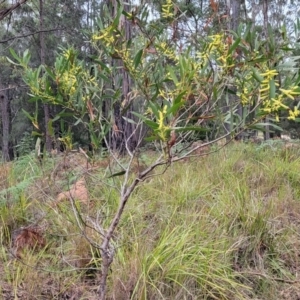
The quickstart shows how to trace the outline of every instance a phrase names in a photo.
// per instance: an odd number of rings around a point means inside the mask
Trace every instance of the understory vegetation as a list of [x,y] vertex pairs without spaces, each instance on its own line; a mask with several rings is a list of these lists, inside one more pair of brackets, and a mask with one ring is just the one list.
[[[156,170],[162,174],[149,178],[136,189],[129,201],[113,240],[116,251],[109,275],[106,299],[299,299],[300,285],[298,275],[300,268],[300,184],[300,145],[273,140],[260,144],[234,143],[218,151],[212,146],[210,155],[194,158],[172,165],[166,170]],[[0,263],[0,294],[3,299],[97,299],[99,273],[101,262],[97,241],[101,242],[101,233],[95,224],[104,224],[117,208],[119,199],[117,190],[111,187],[121,178],[108,176],[114,167],[106,157],[87,162],[80,153],[69,153],[65,156],[47,157],[42,164],[31,154],[11,163],[1,165],[0,172],[0,238],[1,242]],[[73,189],[80,180],[85,183],[77,189],[87,190],[89,195],[75,194],[68,200],[63,200],[59,193]],[[140,164],[132,167],[138,169],[151,162],[155,156],[155,151],[144,150]]]

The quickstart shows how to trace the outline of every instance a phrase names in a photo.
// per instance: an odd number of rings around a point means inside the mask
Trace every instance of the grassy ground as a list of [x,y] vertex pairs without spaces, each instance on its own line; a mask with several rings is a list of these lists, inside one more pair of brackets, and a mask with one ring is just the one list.
[[[300,268],[300,147],[290,147],[275,141],[260,145],[234,144],[212,155],[174,164],[163,174],[152,178],[138,187],[130,199],[118,231],[115,236],[116,256],[110,272],[107,299],[258,299],[300,299],[300,281],[298,277]],[[95,245],[101,242],[101,228],[108,223],[118,204],[118,191],[112,187],[117,187],[122,177],[107,179],[107,159],[94,161],[92,171],[86,171],[86,161],[72,153],[65,159],[59,157],[46,159],[42,167],[31,155],[12,163],[0,166],[0,240],[2,245],[0,252],[0,299],[97,299],[97,285],[99,281],[101,260]],[[89,202],[56,201],[59,193],[70,189],[74,183],[84,177],[89,195]],[[143,163],[148,164],[153,157],[154,153],[143,153]]]

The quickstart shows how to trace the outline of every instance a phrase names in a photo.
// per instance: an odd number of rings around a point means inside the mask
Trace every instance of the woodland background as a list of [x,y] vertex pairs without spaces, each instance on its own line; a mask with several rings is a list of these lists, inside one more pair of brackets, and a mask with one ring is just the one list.
[[[55,103],[32,97],[28,82],[24,83],[24,74],[18,66],[12,64],[7,58],[14,60],[11,49],[21,57],[25,51],[31,56],[29,66],[33,69],[43,65],[53,69],[56,59],[64,49],[73,48],[87,72],[91,74],[105,65],[113,66],[121,63],[109,54],[102,53],[93,41],[93,37],[114,16],[114,11],[104,7],[116,7],[117,3],[106,1],[44,1],[5,1],[1,3],[0,57],[1,61],[0,77],[1,89],[1,100],[0,145],[3,159],[7,161],[33,150],[37,137],[41,138],[48,151],[60,146],[59,138],[67,138],[71,136],[72,142],[78,147],[99,149],[101,144],[105,144],[102,139],[106,134],[108,146],[116,149],[124,147],[114,128],[128,136],[132,133],[134,126],[125,124],[124,113],[130,116],[130,110],[139,111],[145,99],[145,95],[132,96],[138,83],[124,71],[117,73],[111,73],[108,79],[98,85],[96,100],[92,101],[95,117],[109,126],[101,126],[102,133],[94,136],[90,134],[100,129],[90,130],[88,109],[75,112],[76,100],[69,99],[69,104]],[[163,39],[166,44],[177,51],[189,47],[193,52],[201,48],[208,37],[218,34],[229,34],[232,30],[242,37],[242,43],[262,55],[253,62],[258,65],[266,64],[275,68],[284,62],[289,64],[285,70],[291,69],[295,83],[297,76],[297,58],[299,53],[298,40],[298,27],[297,14],[300,4],[296,1],[212,1],[178,1],[173,3],[172,12],[176,18],[171,20],[163,16],[163,1],[134,2],[125,5],[125,10],[133,13],[127,16],[125,38],[133,43],[135,50],[145,46],[139,37],[141,30],[151,45],[151,38]],[[203,122],[203,128],[209,130],[209,134],[197,136],[191,139],[213,139],[229,131],[230,123],[234,123],[233,116],[239,116],[240,120],[246,119],[236,101],[237,92],[233,86],[222,94],[223,100],[217,103],[218,109],[223,113],[223,118],[216,118],[211,122]],[[295,138],[299,135],[297,123],[289,121],[282,112],[280,122],[274,123],[285,130]],[[133,98],[125,112],[120,110],[120,105],[128,98]],[[245,51],[241,48],[236,48],[236,64]],[[204,98],[213,91],[210,86],[197,93],[204,93]],[[161,66],[174,65],[170,59],[165,59]],[[267,129],[265,135],[268,140],[270,136],[267,124],[263,129]],[[228,107],[228,97],[235,103]],[[154,67],[155,73],[159,76],[159,69]],[[104,90],[112,87],[114,93]],[[151,56],[151,46],[146,52]],[[290,101],[289,106],[299,102]],[[275,49],[269,49],[272,42]],[[132,147],[137,142],[132,140]],[[9,13],[13,7],[13,13]]]

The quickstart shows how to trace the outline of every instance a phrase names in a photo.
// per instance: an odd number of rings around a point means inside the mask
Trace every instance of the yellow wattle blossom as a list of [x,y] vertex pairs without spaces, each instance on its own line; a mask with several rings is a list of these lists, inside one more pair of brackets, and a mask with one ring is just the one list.
[[279,73],[275,70],[271,70],[267,69],[265,72],[260,74],[264,78],[261,83],[261,86],[259,90],[260,95],[260,99],[265,101],[264,104],[266,108],[268,106],[265,104],[268,104],[267,100],[271,100],[269,99],[270,95],[270,91],[271,87],[270,84],[273,79],[274,81],[275,86],[277,86],[279,85],[277,81],[273,78]]
[[284,104],[284,100],[283,95],[279,95],[275,98],[264,100],[263,105],[264,106],[262,109],[264,112],[269,113],[275,113],[275,116],[281,109],[288,110],[289,110],[289,108],[288,106]]
[[249,100],[250,98],[248,89],[245,87],[244,87],[241,92],[237,92],[237,95],[240,99],[242,105],[246,105],[249,104]]
[[167,91],[160,89],[159,92],[159,96],[163,98],[165,100],[169,101],[173,101],[174,97],[174,94],[172,92],[168,91]]
[[64,72],[60,78],[59,83],[60,83],[60,87],[64,93],[69,93],[70,96],[74,95],[76,92],[78,86],[77,82],[76,75],[75,75],[77,71],[76,68],[71,68],[71,69]]
[[209,36],[209,42],[203,52],[197,53],[197,57],[200,61],[200,63],[205,65],[210,62],[209,61],[212,55],[214,57],[211,59],[218,63],[218,65],[223,72],[226,72],[227,69],[234,67],[234,64],[232,58],[232,57],[234,53],[235,52],[228,54],[230,48],[230,44],[228,43],[225,35],[220,34],[216,34],[216,35]]
[[294,110],[289,110],[289,115],[288,119],[291,120],[296,120],[294,119],[300,115],[300,112],[297,107],[294,107]]
[[113,49],[116,40],[120,37],[120,33],[118,32],[114,26],[115,25],[111,25],[106,28],[102,30],[97,34],[94,34],[92,37],[92,41],[94,42],[101,41],[105,46],[109,48],[112,47]]
[[178,61],[178,57],[173,49],[165,42],[162,42],[156,45],[156,46],[161,52],[163,54],[168,58],[175,61]]
[[275,70],[268,70],[264,73],[261,73],[260,75],[269,79],[272,79],[273,77],[278,75],[278,72]]
[[173,18],[174,16],[174,10],[172,0],[166,0],[166,3],[162,5],[162,17],[165,18]]
[[289,89],[288,90],[280,88],[279,90],[286,96],[292,100],[295,100],[294,95],[299,95],[300,93],[298,90],[299,88],[298,86],[294,86]]
[[167,105],[165,105],[163,109],[164,110],[159,111],[159,117],[157,121],[159,126],[158,125],[157,131],[156,129],[158,135],[162,141],[166,141],[168,137],[167,135],[170,129],[170,127],[165,125],[165,119],[167,111]]
[[252,77],[252,72],[249,70],[245,70],[244,75],[243,73],[242,79],[236,78],[234,82],[237,88],[237,95],[240,99],[241,103],[243,106],[248,105],[253,105],[253,101],[254,99],[253,95],[255,94],[254,91],[255,87],[253,86]]
[[286,99],[295,100],[294,96],[300,94],[299,87],[297,86],[293,86],[288,89],[280,88],[279,89],[280,94],[276,93],[275,97],[269,100],[271,87],[270,84],[273,79],[273,83],[275,86],[279,86],[278,82],[273,78],[279,74],[276,70],[266,70],[266,72],[259,74],[264,77],[263,81],[261,83],[261,88],[259,89],[260,95],[261,100],[263,100],[263,106],[262,110],[267,114],[274,113],[277,121],[279,121],[279,117],[278,114],[281,109],[289,112],[288,120],[293,120],[300,115],[300,112],[296,106],[293,111],[285,103]]

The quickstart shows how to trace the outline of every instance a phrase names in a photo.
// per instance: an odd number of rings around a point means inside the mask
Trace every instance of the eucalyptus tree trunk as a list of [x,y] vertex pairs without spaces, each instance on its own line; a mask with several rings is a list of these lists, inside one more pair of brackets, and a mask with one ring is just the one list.
[[[264,30],[265,39],[267,42],[268,38],[268,0],[263,0],[263,12]],[[270,129],[268,124],[265,128],[265,131],[264,136],[265,140],[269,140],[270,138]],[[269,123],[269,118],[266,118],[266,123]]]
[[[43,0],[39,0],[39,14],[40,36],[40,60],[42,65],[45,65],[45,39],[43,29],[44,31],[44,5]],[[49,123],[50,119],[49,114],[49,107],[48,103],[43,105],[44,113],[45,134],[45,142],[46,152],[50,152],[52,148],[52,142],[51,137],[49,131]]]
[[[119,70],[114,80],[115,83],[121,82],[121,99],[117,100],[113,105],[113,126],[112,130],[110,134],[110,147],[115,151],[121,154],[125,153],[127,149],[133,151],[137,145],[137,141],[135,133],[135,125],[125,121],[124,118],[134,119],[131,112],[133,111],[133,104],[128,101],[129,95],[131,88],[132,81],[121,60],[117,59],[112,59],[112,65],[116,66]],[[124,31],[126,42],[132,38],[132,27],[130,22],[121,14],[120,20],[119,29]],[[118,6],[118,1],[112,0],[107,3],[111,9],[113,17],[115,17]],[[124,10],[128,12],[130,11],[130,3],[128,2],[124,3],[120,2],[124,5]]]
[[[228,24],[229,30],[237,31],[238,27],[240,21],[241,9],[241,0],[227,0],[227,15],[231,17],[230,18]],[[230,118],[231,122],[229,123],[225,123],[224,126],[227,133],[228,133],[232,130],[231,125],[232,124],[234,120],[233,121],[234,116],[232,114],[233,109],[235,104],[237,101],[237,96],[233,94],[228,94],[228,101],[224,109],[224,113],[226,111],[231,112],[231,114]],[[240,120],[242,120],[243,114],[243,109],[241,104],[238,104],[237,109],[237,115],[239,116]],[[235,92],[236,92],[236,88],[233,86],[229,87]],[[241,135],[236,138],[241,139]],[[228,139],[230,139],[230,136],[228,136]]]
[[2,133],[2,157],[3,161],[9,161],[13,159],[14,158],[13,151],[13,147],[10,139],[11,129],[11,112],[9,99],[8,90],[5,90],[0,84],[0,102]]

